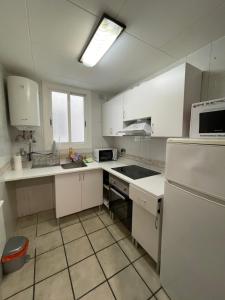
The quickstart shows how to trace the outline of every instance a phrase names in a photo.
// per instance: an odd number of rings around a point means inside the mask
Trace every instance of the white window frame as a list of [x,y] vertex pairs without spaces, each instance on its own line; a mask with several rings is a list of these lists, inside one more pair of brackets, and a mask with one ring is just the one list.
[[[44,140],[44,144],[45,150],[50,150],[52,146],[53,138],[52,115],[52,91],[66,93],[68,98],[72,95],[79,95],[84,97],[84,117],[85,121],[84,136],[84,142],[79,143],[75,142],[58,143],[56,140],[59,149],[67,149],[70,147],[77,149],[81,149],[85,150],[87,149],[91,149],[92,144],[91,135],[92,131],[91,124],[92,123],[91,116],[91,95],[90,91],[85,90],[64,85],[42,82],[43,107]],[[70,110],[68,110],[68,120],[69,126],[71,126],[70,117]],[[69,106],[69,100],[68,103]]]

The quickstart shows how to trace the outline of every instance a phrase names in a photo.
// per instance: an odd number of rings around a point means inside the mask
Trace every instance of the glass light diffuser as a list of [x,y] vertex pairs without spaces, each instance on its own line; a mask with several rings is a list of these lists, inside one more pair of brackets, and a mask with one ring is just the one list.
[[80,61],[81,62],[85,65],[89,67],[94,67],[112,45],[122,32],[125,28],[125,25],[122,24],[112,19],[106,15],[103,15],[97,28],[81,56]]

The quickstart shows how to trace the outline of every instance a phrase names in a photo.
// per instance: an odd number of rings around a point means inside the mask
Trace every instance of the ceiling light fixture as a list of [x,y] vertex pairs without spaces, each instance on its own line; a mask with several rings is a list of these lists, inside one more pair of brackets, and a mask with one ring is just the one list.
[[101,18],[99,23],[93,34],[91,36],[79,59],[80,62],[89,67],[91,67],[95,66],[98,62],[104,55],[123,31],[126,27],[125,25],[115,20],[108,16],[109,15],[104,14]]

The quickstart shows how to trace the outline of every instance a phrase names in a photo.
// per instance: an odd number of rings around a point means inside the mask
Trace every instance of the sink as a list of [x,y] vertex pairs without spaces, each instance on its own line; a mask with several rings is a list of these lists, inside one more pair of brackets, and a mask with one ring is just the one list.
[[65,169],[77,168],[86,167],[87,165],[82,161],[75,161],[73,162],[62,164],[61,165],[62,168]]

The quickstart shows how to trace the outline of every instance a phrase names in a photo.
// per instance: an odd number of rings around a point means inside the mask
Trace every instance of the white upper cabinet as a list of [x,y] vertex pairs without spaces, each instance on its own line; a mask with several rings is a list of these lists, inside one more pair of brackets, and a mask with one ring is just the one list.
[[123,127],[123,102],[124,94],[119,94],[113,98],[109,101],[103,104],[102,110],[103,118],[103,136],[117,136],[121,135],[117,132],[120,131]]
[[152,137],[178,137],[187,136],[189,131],[189,127],[191,107],[192,103],[200,101],[201,83],[202,74],[200,70],[189,64],[182,64],[142,84],[124,93],[124,121],[128,121],[147,117],[151,118],[152,132]]

